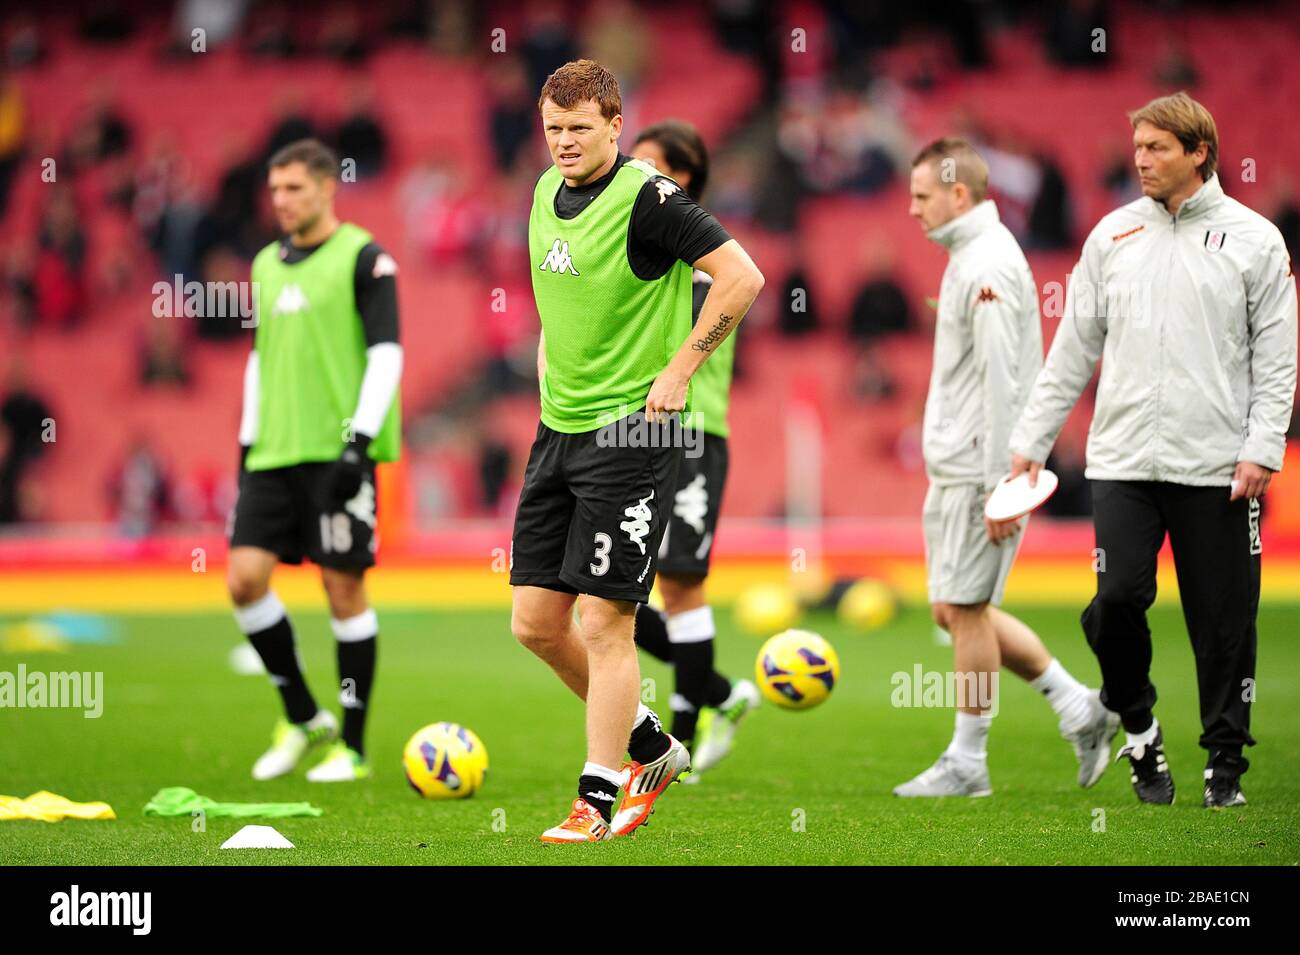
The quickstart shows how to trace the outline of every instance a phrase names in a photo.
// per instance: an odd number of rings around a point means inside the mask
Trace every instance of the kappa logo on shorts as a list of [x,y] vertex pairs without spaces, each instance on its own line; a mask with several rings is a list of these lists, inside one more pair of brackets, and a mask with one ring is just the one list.
[[705,519],[708,513],[709,497],[706,485],[706,475],[698,474],[692,481],[676,493],[673,511],[674,515],[692,527],[697,534],[703,534],[705,529]]
[[568,272],[576,277],[580,274],[574,265],[569,252],[569,242],[556,238],[542,263],[538,265],[539,270],[549,270],[558,274]]
[[1262,555],[1262,539],[1260,525],[1261,506],[1258,498],[1251,497],[1249,501],[1248,512],[1248,521],[1250,545],[1249,555]]
[[375,493],[373,484],[368,480],[363,481],[356,495],[345,503],[344,509],[354,517],[373,529],[375,525]]
[[619,523],[620,530],[626,533],[629,539],[638,546],[640,553],[644,555],[646,551],[644,539],[650,532],[650,522],[653,518],[653,510],[647,505],[654,497],[653,489],[648,497],[640,499],[638,504],[627,507],[623,512],[629,520]]

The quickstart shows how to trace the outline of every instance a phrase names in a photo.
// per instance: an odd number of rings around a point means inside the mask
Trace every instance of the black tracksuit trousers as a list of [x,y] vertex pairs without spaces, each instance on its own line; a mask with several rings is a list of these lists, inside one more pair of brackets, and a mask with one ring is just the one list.
[[1092,481],[1097,555],[1097,594],[1080,618],[1088,641],[1099,662],[1103,680],[1101,702],[1120,714],[1125,730],[1136,734],[1149,728],[1157,695],[1149,674],[1152,655],[1151,633],[1145,616],[1156,595],[1157,556],[1167,532],[1173,552],[1184,617],[1195,656],[1202,728],[1199,744],[1209,751],[1209,766],[1238,775],[1248,767],[1241,748],[1255,743],[1249,732],[1250,705],[1253,700],[1257,641],[1256,621],[1260,589],[1261,547],[1258,499],[1230,500],[1228,487],[1200,487],[1161,482],[1127,481]]

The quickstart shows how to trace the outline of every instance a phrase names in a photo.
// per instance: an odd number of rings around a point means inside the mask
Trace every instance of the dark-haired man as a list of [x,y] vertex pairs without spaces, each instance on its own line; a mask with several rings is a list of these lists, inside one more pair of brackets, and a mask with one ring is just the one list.
[[[255,779],[270,779],[293,771],[309,749],[330,744],[323,760],[306,774],[310,782],[336,782],[365,778],[371,771],[364,754],[364,729],[376,662],[377,618],[366,599],[363,573],[375,562],[375,462],[396,460],[400,448],[399,387],[403,356],[399,342],[395,262],[364,229],[336,218],[334,206],[339,166],[331,150],[315,140],[302,140],[285,146],[270,159],[268,180],[274,210],[285,237],[261,250],[252,266],[258,329],[245,372],[243,414],[240,427],[241,477],[230,542],[228,585],[238,625],[254,647],[281,696],[285,714],[274,730],[272,746],[253,766]],[[318,707],[303,677],[291,622],[269,583],[277,562],[299,564],[305,556],[320,566],[336,639],[343,714],[341,740],[335,715]]]

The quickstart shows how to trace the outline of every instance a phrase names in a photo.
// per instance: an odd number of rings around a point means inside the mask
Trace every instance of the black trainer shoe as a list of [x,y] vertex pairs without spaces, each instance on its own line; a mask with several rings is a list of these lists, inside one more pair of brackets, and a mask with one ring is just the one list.
[[1127,756],[1131,766],[1131,780],[1136,794],[1141,802],[1156,804],[1173,804],[1175,795],[1175,789],[1163,749],[1163,732],[1158,728],[1154,740],[1144,746],[1125,745],[1117,754],[1116,761]]
[[1241,789],[1239,775],[1207,768],[1205,772],[1204,807],[1209,808],[1224,808],[1247,805],[1247,802]]

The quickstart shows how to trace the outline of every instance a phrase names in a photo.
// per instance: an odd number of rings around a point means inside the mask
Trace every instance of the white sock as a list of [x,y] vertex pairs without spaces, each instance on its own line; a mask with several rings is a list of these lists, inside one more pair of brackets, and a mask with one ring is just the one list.
[[683,643],[702,642],[713,639],[715,634],[715,626],[711,607],[706,605],[691,610],[668,616],[666,622],[669,643]]
[[633,730],[648,718],[654,715],[652,711],[643,703],[639,703],[632,726]]
[[1158,730],[1158,722],[1153,715],[1152,723],[1148,730],[1138,734],[1126,733],[1126,745],[1134,748],[1134,755],[1140,759],[1145,753],[1146,746],[1154,741]]
[[586,762],[580,775],[593,776],[604,780],[619,788],[625,785],[627,781],[627,773],[623,772],[591,762]]
[[268,591],[263,597],[243,607],[234,607],[234,614],[238,628],[246,635],[257,633],[267,629],[278,623],[286,614],[284,606],[274,591]]
[[378,633],[377,614],[372,607],[355,616],[344,619],[331,618],[331,626],[336,639],[341,642],[359,642],[363,640],[374,638]]
[[1062,729],[1067,732],[1078,730],[1087,724],[1093,715],[1092,698],[1088,688],[1075,679],[1054,657],[1043,673],[1029,683],[1031,687],[1044,694],[1058,716]]
[[955,731],[949,750],[954,752],[967,759],[985,760],[986,756],[986,741],[992,722],[992,716],[970,714],[959,711],[956,715]]

